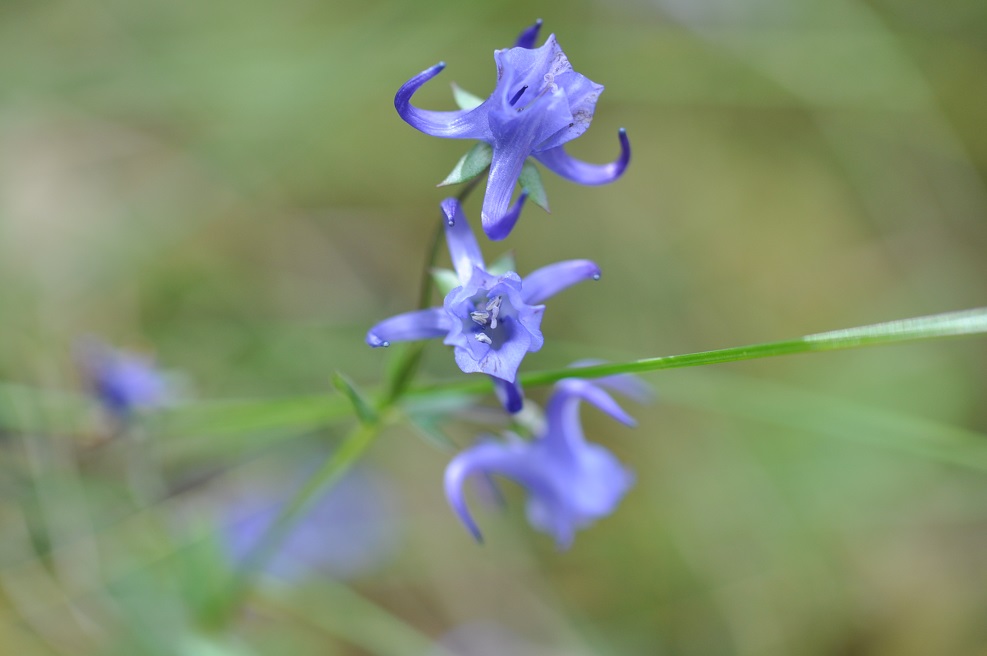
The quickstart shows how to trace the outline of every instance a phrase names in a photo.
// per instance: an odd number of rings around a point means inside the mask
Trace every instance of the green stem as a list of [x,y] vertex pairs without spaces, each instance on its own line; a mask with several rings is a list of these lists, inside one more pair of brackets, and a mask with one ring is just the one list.
[[[402,352],[376,405],[376,418],[363,417],[363,421],[345,438],[340,447],[302,487],[281,511],[236,572],[228,589],[216,609],[215,619],[221,623],[228,621],[249,592],[254,577],[270,560],[299,520],[319,496],[327,492],[371,446],[384,424],[388,411],[398,403],[416,374],[424,352],[424,343],[418,343]],[[440,222],[434,234],[422,273],[418,308],[428,308],[434,287],[431,272],[438,254],[445,223]],[[455,198],[463,203],[479,182],[481,176],[477,176],[466,185]]]
[[380,431],[381,425],[380,421],[369,424],[362,424],[353,429],[340,446],[315,474],[311,476],[288,503],[281,510],[272,525],[266,530],[258,544],[251,550],[234,575],[233,579],[216,611],[216,618],[221,624],[229,619],[248,593],[255,575],[269,562],[297,522],[311,507],[321,494],[330,489],[369,448]]

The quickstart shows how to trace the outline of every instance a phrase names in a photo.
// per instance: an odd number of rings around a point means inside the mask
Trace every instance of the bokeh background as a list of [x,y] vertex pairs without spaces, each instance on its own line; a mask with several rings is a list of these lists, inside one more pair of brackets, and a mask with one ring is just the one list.
[[[581,533],[563,554],[524,522],[523,491],[506,484],[504,508],[476,503],[487,543],[477,547],[445,505],[440,478],[451,453],[405,422],[388,428],[355,472],[319,506],[231,619],[218,623],[209,614],[240,548],[352,425],[309,417],[312,399],[329,398],[335,369],[371,389],[382,379],[389,354],[362,345],[368,325],[414,306],[423,261],[445,191],[435,188],[468,144],[425,137],[402,122],[392,108],[393,93],[408,77],[442,59],[449,67],[415,97],[421,107],[452,109],[449,81],[483,96],[494,86],[493,53],[539,16],[580,72],[605,85],[592,127],[569,151],[599,163],[617,156],[617,127],[628,128],[634,159],[624,178],[609,187],[582,188],[545,173],[552,214],[530,205],[507,242],[482,244],[489,258],[512,248],[522,274],[556,259],[593,257],[605,276],[554,298],[545,316],[546,347],[524,361],[527,372],[593,357],[613,360],[706,350],[982,305],[987,297],[987,5],[977,0],[652,0],[343,2],[336,0],[165,2],[6,0],[0,11],[0,653],[237,656],[269,654],[655,655],[987,654],[987,341],[967,338],[648,374],[659,400],[650,407],[627,405],[640,427],[624,429],[590,408],[583,412],[587,435],[611,449],[637,473],[637,483],[615,514]],[[187,408],[208,407],[208,419],[121,436],[83,394],[71,349],[85,335],[149,354],[178,375]],[[476,411],[440,423],[445,436],[464,447],[485,427]],[[452,357],[438,342],[427,350],[424,379],[456,378]],[[233,401],[272,399],[258,410]],[[465,207],[478,219],[479,193]]]

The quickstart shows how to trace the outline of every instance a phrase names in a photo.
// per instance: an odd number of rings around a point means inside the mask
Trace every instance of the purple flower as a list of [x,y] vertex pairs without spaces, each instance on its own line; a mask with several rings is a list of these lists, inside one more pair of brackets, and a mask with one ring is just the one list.
[[571,285],[590,279],[599,279],[600,271],[596,264],[588,260],[573,260],[560,262],[540,268],[523,279],[512,271],[497,276],[488,272],[475,237],[457,200],[449,197],[440,204],[446,219],[446,239],[459,285],[448,293],[441,308],[433,308],[404,313],[382,321],[367,332],[366,341],[371,347],[387,347],[391,342],[443,337],[445,344],[453,346],[456,363],[466,373],[481,372],[494,377],[498,395],[511,413],[521,409],[522,395],[516,380],[517,371],[526,353],[539,350],[544,345],[540,325],[545,307],[542,302]]
[[[350,579],[373,570],[387,562],[398,552],[401,531],[394,493],[388,481],[363,468],[353,468],[329,490],[318,497],[311,507],[290,531],[264,568],[268,573],[284,580],[298,582],[319,573],[340,579]],[[290,496],[268,486],[253,482],[249,491],[223,509],[222,538],[227,553],[234,563],[240,563],[256,548],[263,536],[270,528],[282,507],[279,497]]]
[[77,350],[77,360],[84,379],[96,398],[110,415],[120,420],[127,420],[137,411],[161,407],[171,400],[171,388],[165,376],[150,357],[115,349],[95,339],[90,339],[81,343]]
[[606,386],[640,399],[646,398],[641,383],[630,376],[615,376],[591,382],[579,379],[566,379],[557,384],[547,406],[547,426],[533,441],[526,441],[509,433],[506,443],[488,439],[456,456],[449,464],[445,473],[445,492],[450,505],[477,540],[481,540],[481,534],[467,507],[463,491],[463,483],[474,474],[498,474],[512,479],[528,490],[527,518],[535,528],[554,537],[559,548],[564,549],[571,545],[576,531],[611,513],[634,481],[634,477],[606,448],[585,441],[579,418],[580,401],[589,402],[624,424],[631,426],[635,423],[600,385]]
[[445,64],[439,63],[407,81],[395,95],[395,107],[402,118],[413,127],[432,136],[483,141],[492,147],[489,177],[481,214],[484,232],[493,240],[506,238],[517,219],[518,207],[511,208],[512,193],[527,158],[531,156],[558,175],[580,184],[597,185],[614,181],[623,173],[630,159],[629,143],[623,128],[619,133],[621,155],[613,162],[600,166],[574,159],[566,153],[563,144],[583,134],[590,125],[602,86],[575,72],[552,34],[540,48],[533,48],[541,24],[540,20],[519,35],[516,47],[494,51],[498,81],[492,94],[475,107],[454,111],[421,110],[410,103],[414,93],[443,69]]

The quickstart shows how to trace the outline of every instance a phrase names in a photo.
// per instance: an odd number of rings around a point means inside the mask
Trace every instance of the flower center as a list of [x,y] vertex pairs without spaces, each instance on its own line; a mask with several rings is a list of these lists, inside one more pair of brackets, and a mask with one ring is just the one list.
[[[543,78],[546,84],[537,95],[527,102],[524,106],[517,108],[516,112],[520,112],[529,107],[540,98],[550,92],[554,92],[558,90],[558,86],[554,81],[554,73],[546,73]],[[528,88],[527,84],[517,91],[509,103],[510,107],[514,107]]]
[[472,298],[473,310],[469,312],[469,322],[464,320],[464,331],[472,334],[474,339],[481,343],[489,345],[497,351],[509,337],[508,324],[512,323],[515,318],[516,312],[504,295],[497,295],[490,297],[482,294]]

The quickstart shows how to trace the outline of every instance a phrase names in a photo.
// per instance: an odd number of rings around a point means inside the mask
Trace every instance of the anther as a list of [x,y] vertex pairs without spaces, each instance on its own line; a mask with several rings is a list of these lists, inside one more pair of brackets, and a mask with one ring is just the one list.
[[528,85],[524,85],[513,97],[509,102],[509,105],[513,107],[518,101],[528,87]]
[[486,309],[490,314],[490,324],[492,329],[496,329],[498,324],[498,319],[502,301],[502,296],[496,296],[486,304]]
[[490,312],[480,311],[474,311],[470,313],[470,317],[472,321],[482,326],[487,324],[490,316]]
[[492,344],[492,339],[483,332],[474,334],[475,339],[479,342],[488,345]]

